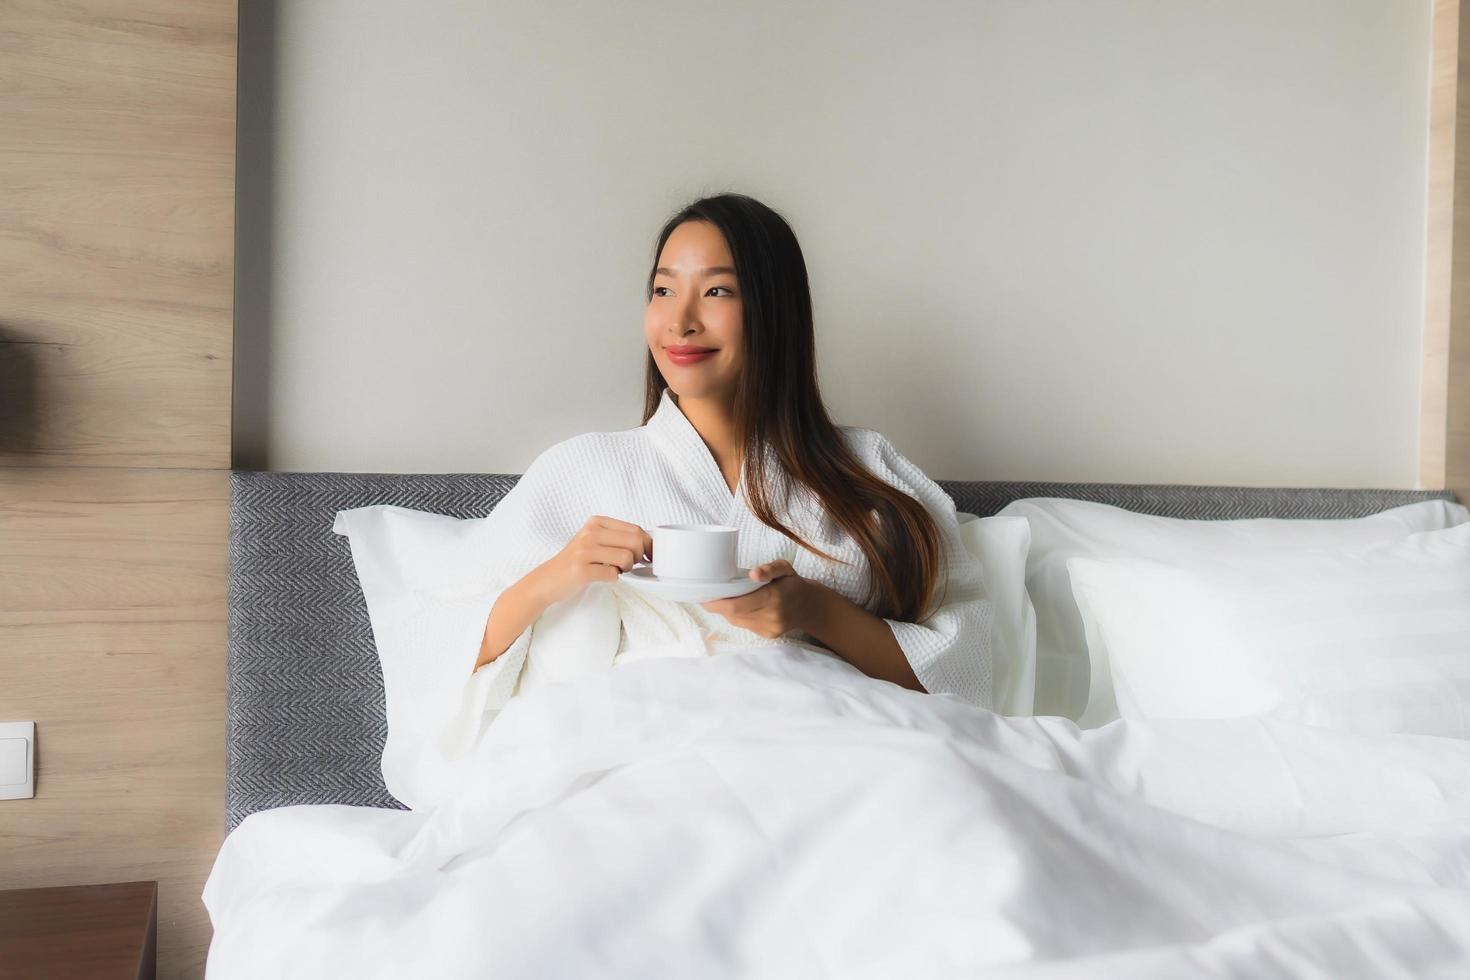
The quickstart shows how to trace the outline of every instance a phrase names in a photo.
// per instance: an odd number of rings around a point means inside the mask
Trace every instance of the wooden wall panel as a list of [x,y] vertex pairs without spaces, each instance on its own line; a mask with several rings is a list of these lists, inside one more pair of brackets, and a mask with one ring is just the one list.
[[199,896],[212,859],[223,839],[226,609],[228,472],[224,470],[49,467],[0,467],[0,652],[0,719],[37,720],[37,798],[0,803],[3,848],[0,888],[158,879],[160,976],[201,976],[210,933],[207,915]]
[[1464,247],[1470,240],[1470,71],[1461,71],[1462,64],[1470,69],[1470,18],[1462,18],[1459,0],[1435,0],[1433,17],[1428,176],[1425,320],[1422,363],[1419,485],[1424,487],[1456,489],[1461,499],[1470,502],[1470,248]]
[[0,323],[5,372],[0,378],[0,404],[22,402],[30,408],[29,424],[0,425],[0,464],[228,467],[232,344],[236,7],[221,0],[92,0],[69,5],[46,0],[4,0],[0,11],[0,268],[4,275]]
[[1456,333],[1451,353],[1447,385],[1449,393],[1446,407],[1447,425],[1446,442],[1447,465],[1444,485],[1456,489],[1460,500],[1470,505],[1470,327],[1462,323]]
[[0,405],[0,720],[34,720],[37,725],[37,794],[33,800],[0,802],[0,889],[154,878],[159,882],[159,976],[202,977],[211,930],[199,894],[223,836],[226,597],[233,321],[236,5],[222,0],[0,0]]

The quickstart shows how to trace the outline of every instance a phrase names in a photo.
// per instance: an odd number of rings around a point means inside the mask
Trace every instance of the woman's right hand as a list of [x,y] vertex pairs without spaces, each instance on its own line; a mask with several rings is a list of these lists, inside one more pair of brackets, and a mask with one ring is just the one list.
[[548,604],[577,596],[590,582],[613,582],[621,573],[629,570],[641,559],[651,561],[653,554],[653,537],[639,525],[599,515],[588,518],[582,528],[576,532],[563,549],[538,568]]

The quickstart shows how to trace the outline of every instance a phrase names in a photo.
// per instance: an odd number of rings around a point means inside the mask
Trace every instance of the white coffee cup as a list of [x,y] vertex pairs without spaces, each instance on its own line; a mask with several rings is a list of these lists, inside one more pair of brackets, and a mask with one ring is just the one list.
[[706,524],[670,524],[655,526],[651,532],[653,539],[653,573],[659,579],[702,581],[729,580],[737,574],[738,528],[726,525]]

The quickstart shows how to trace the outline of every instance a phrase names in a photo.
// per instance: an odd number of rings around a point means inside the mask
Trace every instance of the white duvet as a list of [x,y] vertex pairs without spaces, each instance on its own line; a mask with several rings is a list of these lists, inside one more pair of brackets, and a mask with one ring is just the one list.
[[838,658],[796,644],[734,650],[715,657],[647,659],[515,697],[464,760],[458,792],[432,812],[301,805],[252,814],[226,838],[202,895],[215,927],[207,971],[211,979],[303,977],[822,978],[1077,977],[1470,977],[1470,742],[1424,736],[1352,736],[1276,721],[1117,722],[1086,732],[1059,718],[1006,718],[947,696],[924,695],[869,678]]

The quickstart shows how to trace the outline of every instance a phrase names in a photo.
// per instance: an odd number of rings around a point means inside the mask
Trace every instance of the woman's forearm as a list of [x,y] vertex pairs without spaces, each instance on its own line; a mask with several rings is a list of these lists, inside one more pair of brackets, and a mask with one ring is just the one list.
[[822,590],[816,620],[805,630],[824,645],[869,676],[891,681],[909,689],[924,692],[924,688],[914,672],[888,623],[827,586],[813,582],[813,586]]
[[497,599],[487,619],[479,654],[474,666],[474,670],[496,659],[508,649],[527,627],[537,619],[550,603],[541,584],[542,567],[538,566],[504,591]]

